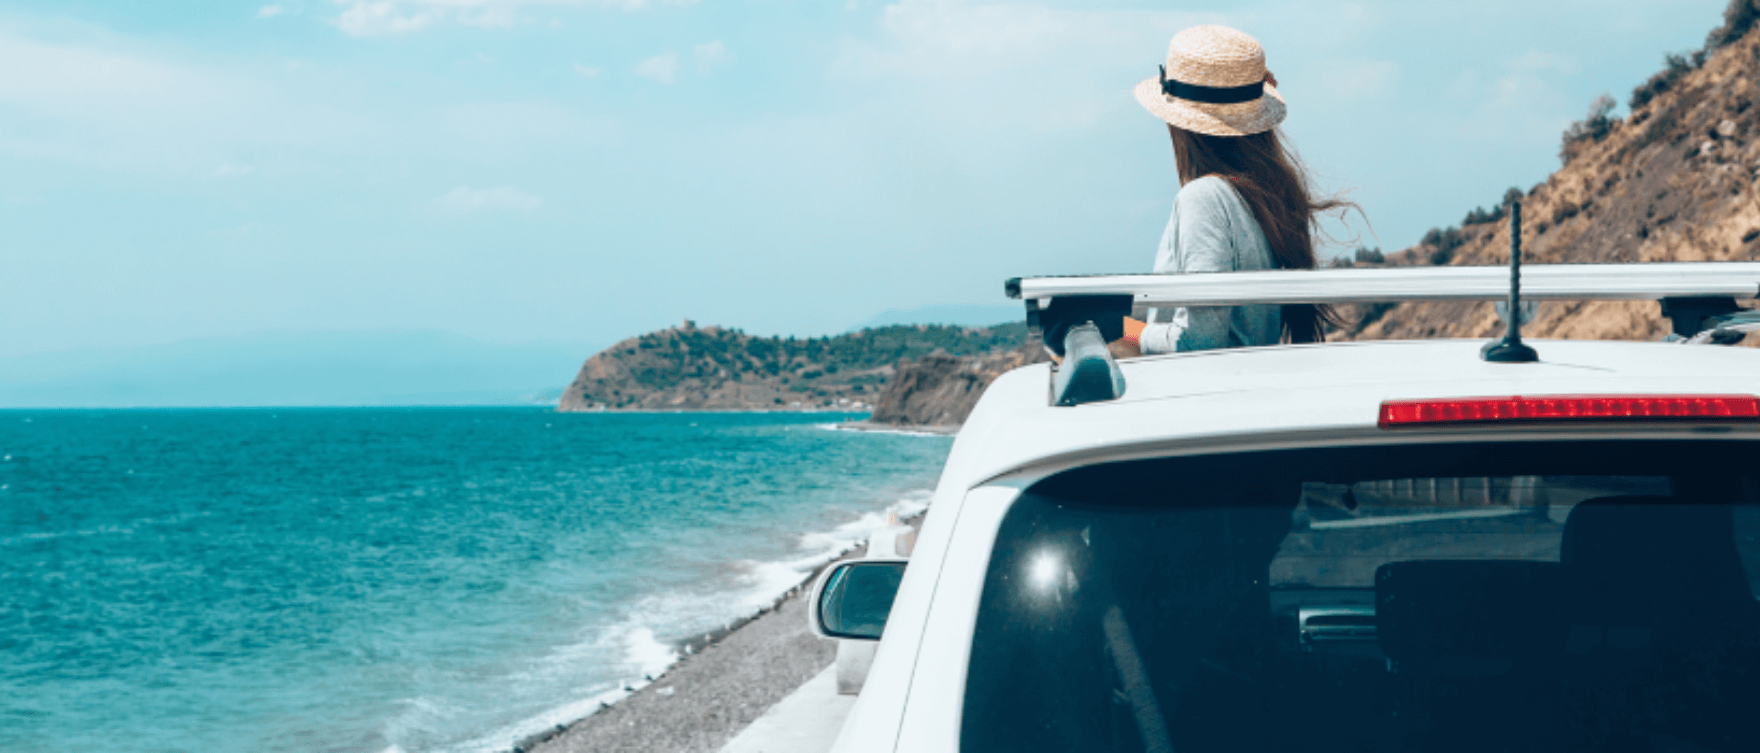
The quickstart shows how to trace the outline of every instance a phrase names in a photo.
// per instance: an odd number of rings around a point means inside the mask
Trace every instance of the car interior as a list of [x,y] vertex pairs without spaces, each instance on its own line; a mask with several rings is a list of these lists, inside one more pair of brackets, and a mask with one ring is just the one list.
[[1116,463],[1064,472],[1023,493],[1000,526],[981,602],[968,672],[961,740],[965,750],[1274,751],[1760,751],[1760,568],[1760,483],[1751,467],[1758,448],[1738,441],[1526,442],[1302,450]]

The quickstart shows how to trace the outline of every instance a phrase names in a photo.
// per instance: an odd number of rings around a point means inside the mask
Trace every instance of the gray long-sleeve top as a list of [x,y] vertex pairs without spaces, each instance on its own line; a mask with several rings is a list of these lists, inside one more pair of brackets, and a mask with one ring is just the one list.
[[[1153,272],[1160,273],[1197,273],[1275,269],[1276,263],[1264,234],[1247,204],[1225,179],[1207,175],[1184,185],[1176,196],[1171,217],[1160,243]],[[1170,311],[1151,309],[1139,342],[1143,354],[1277,344],[1281,338],[1281,309],[1273,304],[1226,307],[1181,307]]]

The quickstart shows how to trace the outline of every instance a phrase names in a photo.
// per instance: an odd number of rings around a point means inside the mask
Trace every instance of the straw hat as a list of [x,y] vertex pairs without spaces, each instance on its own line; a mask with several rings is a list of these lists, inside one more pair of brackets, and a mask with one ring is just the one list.
[[1217,136],[1244,136],[1269,130],[1285,119],[1286,109],[1282,96],[1268,80],[1264,51],[1253,37],[1232,28],[1211,25],[1187,28],[1172,38],[1162,76],[1141,81],[1133,90],[1138,101],[1152,113],[1172,125],[1190,131]]

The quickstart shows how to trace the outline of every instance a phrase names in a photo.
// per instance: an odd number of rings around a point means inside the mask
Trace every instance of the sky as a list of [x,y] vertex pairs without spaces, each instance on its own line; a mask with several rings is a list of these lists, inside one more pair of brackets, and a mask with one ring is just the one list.
[[1135,103],[1130,87],[1155,73],[1173,33],[1195,23],[1227,23],[1259,38],[1290,106],[1284,130],[1327,191],[1349,191],[1371,223],[1333,229],[1339,244],[1397,248],[1555,170],[1560,132],[1604,91],[1622,100],[1672,52],[1699,46],[1726,0],[1176,2],[496,0],[38,1],[0,1],[0,357],[73,349],[123,348],[267,332],[434,331],[498,346],[541,341],[598,345],[689,319],[755,332],[811,335],[842,331],[886,311],[1002,303],[1002,280],[1023,275],[1147,271],[1178,184],[1164,127]]

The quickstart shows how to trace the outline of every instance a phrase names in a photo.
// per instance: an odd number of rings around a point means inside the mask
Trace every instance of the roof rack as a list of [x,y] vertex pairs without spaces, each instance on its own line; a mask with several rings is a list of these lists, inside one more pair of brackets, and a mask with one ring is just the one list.
[[1070,405],[1113,399],[1124,394],[1123,378],[1106,352],[1105,343],[1122,336],[1122,321],[1136,304],[1155,306],[1208,306],[1367,303],[1417,301],[1499,301],[1499,314],[1510,323],[1510,335],[1486,345],[1485,360],[1526,362],[1536,358],[1520,341],[1518,327],[1532,315],[1525,303],[1538,300],[1656,300],[1673,325],[1669,340],[1694,344],[1733,344],[1760,327],[1760,310],[1741,308],[1735,301],[1760,298],[1760,262],[1524,265],[1516,276],[1511,267],[1477,266],[1367,268],[1261,271],[1201,274],[1150,274],[1017,278],[1006,281],[1008,297],[1025,300],[1028,327],[1056,356],[1068,356],[1104,362],[1104,366],[1053,371],[1053,404]]
[[[1507,299],[1511,274],[1507,266],[1447,266],[1258,271],[1203,274],[1148,274],[1013,278],[1005,284],[1009,298],[1028,300],[1074,296],[1131,295],[1136,303],[1157,306],[1228,306],[1258,304],[1313,304]],[[1738,299],[1760,299],[1760,262],[1676,262],[1637,264],[1524,264],[1521,269],[1521,297],[1538,300],[1653,300],[1712,297]]]
[[1534,300],[1657,300],[1674,327],[1669,341],[1731,345],[1760,328],[1760,310],[1743,310],[1735,300],[1760,298],[1760,262],[1549,265],[1529,266],[1524,276],[1521,251],[1521,201],[1508,203],[1510,251],[1508,268],[1484,266],[1260,271],[1181,275],[1168,274],[1011,278],[1004,285],[1009,298],[1026,299],[1027,325],[1054,355],[1072,361],[1052,367],[1052,404],[1073,405],[1121,398],[1126,384],[1106,345],[1122,335],[1123,320],[1137,303],[1158,306],[1216,306],[1494,300],[1507,325],[1504,337],[1487,343],[1480,353],[1483,361],[1499,363],[1533,363],[1540,356],[1522,341],[1519,327],[1532,318]]
[[[1204,274],[1143,274],[1016,278],[1008,280],[1004,289],[1010,298],[1026,300],[1028,324],[1036,330],[1070,316],[1125,315],[1133,304],[1153,306],[1209,306],[1366,303],[1420,301],[1501,301],[1510,296],[1511,269],[1501,266],[1446,266],[1257,271]],[[1760,298],[1760,262],[1675,262],[1626,264],[1542,264],[1521,266],[1520,295],[1524,300],[1659,300],[1679,339],[1692,339],[1720,326],[1748,324],[1749,315],[1734,302]]]

